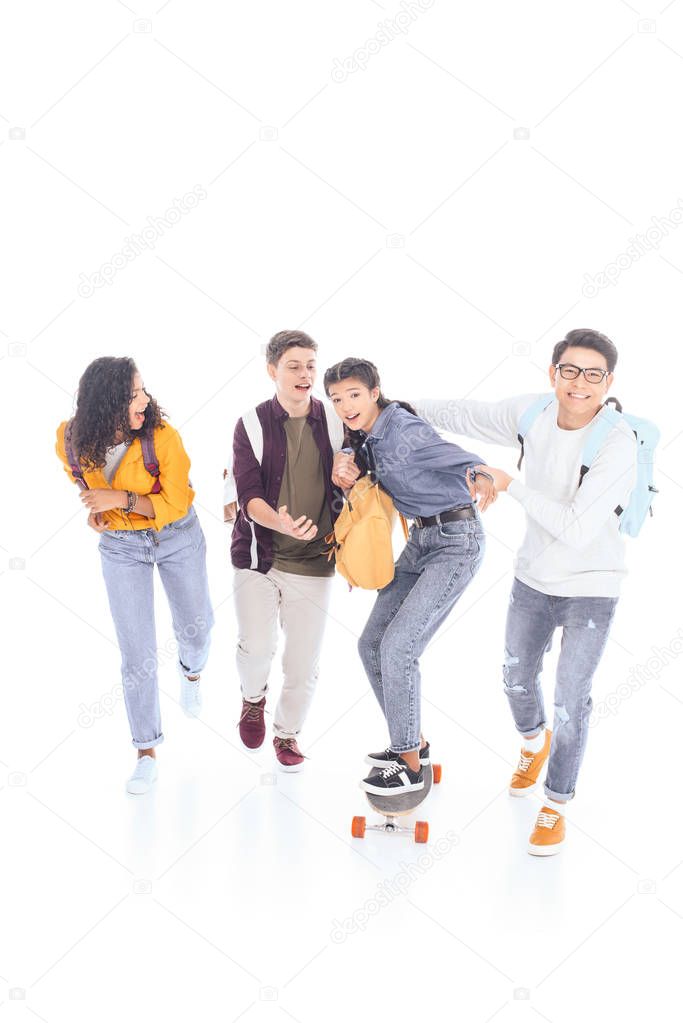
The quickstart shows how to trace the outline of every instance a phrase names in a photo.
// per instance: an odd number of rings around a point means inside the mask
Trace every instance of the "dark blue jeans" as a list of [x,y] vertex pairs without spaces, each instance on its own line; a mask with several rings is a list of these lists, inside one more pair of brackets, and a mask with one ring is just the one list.
[[592,681],[605,647],[618,598],[596,597],[563,597],[546,595],[514,579],[507,619],[505,643],[504,686],[517,729],[523,735],[529,735],[545,727],[546,720],[541,683],[542,658],[551,647],[554,630],[563,628],[555,688],[553,733],[545,789],[548,797],[562,801],[573,798],[579,770],[585,750],[592,704],[591,693]]
[[359,653],[369,680],[386,718],[389,729],[391,748],[398,753],[413,750],[419,746],[420,732],[421,682],[419,658],[429,642],[451,611],[479,568],[483,556],[485,541],[479,515],[475,518],[420,528],[412,527],[407,544],[396,564],[394,580],[381,590],[359,641]]

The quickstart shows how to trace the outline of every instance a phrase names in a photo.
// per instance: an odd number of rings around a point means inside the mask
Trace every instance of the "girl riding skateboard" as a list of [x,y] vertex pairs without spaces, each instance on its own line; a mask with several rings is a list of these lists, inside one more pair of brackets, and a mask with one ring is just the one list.
[[345,428],[345,443],[354,453],[340,453],[335,457],[333,483],[348,490],[362,471],[370,471],[392,497],[397,510],[414,521],[404,550],[396,563],[394,579],[380,591],[358,644],[361,661],[388,724],[390,747],[366,758],[372,766],[383,768],[361,781],[361,788],[376,795],[395,796],[424,788],[424,766],[429,764],[429,744],[422,739],[420,728],[421,681],[419,658],[477,572],[483,556],[485,539],[474,497],[478,495],[481,512],[497,497],[492,481],[484,472],[470,473],[483,459],[445,440],[407,404],[388,400],[382,395],[377,368],[368,360],[348,358],[325,371],[324,388]]

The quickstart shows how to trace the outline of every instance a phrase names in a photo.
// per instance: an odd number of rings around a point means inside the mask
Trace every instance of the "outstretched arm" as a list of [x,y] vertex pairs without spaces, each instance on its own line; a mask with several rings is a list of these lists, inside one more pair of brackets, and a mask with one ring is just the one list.
[[484,402],[467,399],[453,399],[443,400],[421,399],[413,403],[419,415],[436,428],[484,442],[513,447],[518,446],[518,424],[523,412],[540,396],[533,394],[524,394],[497,402]]

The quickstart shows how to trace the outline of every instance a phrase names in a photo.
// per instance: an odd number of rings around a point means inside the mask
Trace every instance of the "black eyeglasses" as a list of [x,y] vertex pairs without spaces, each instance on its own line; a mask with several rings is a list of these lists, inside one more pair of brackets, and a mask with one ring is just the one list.
[[568,380],[575,380],[583,373],[585,379],[588,383],[595,384],[600,384],[609,373],[609,371],[596,368],[590,368],[586,369],[578,367],[572,364],[557,364],[555,368],[559,371],[562,378]]

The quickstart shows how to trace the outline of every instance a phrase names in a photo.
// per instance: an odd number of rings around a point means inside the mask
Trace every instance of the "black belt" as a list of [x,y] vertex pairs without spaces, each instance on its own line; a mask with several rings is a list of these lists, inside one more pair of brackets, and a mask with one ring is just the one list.
[[414,524],[419,528],[430,526],[453,521],[476,518],[476,512],[473,504],[469,504],[464,506],[460,506],[433,516],[415,517]]

